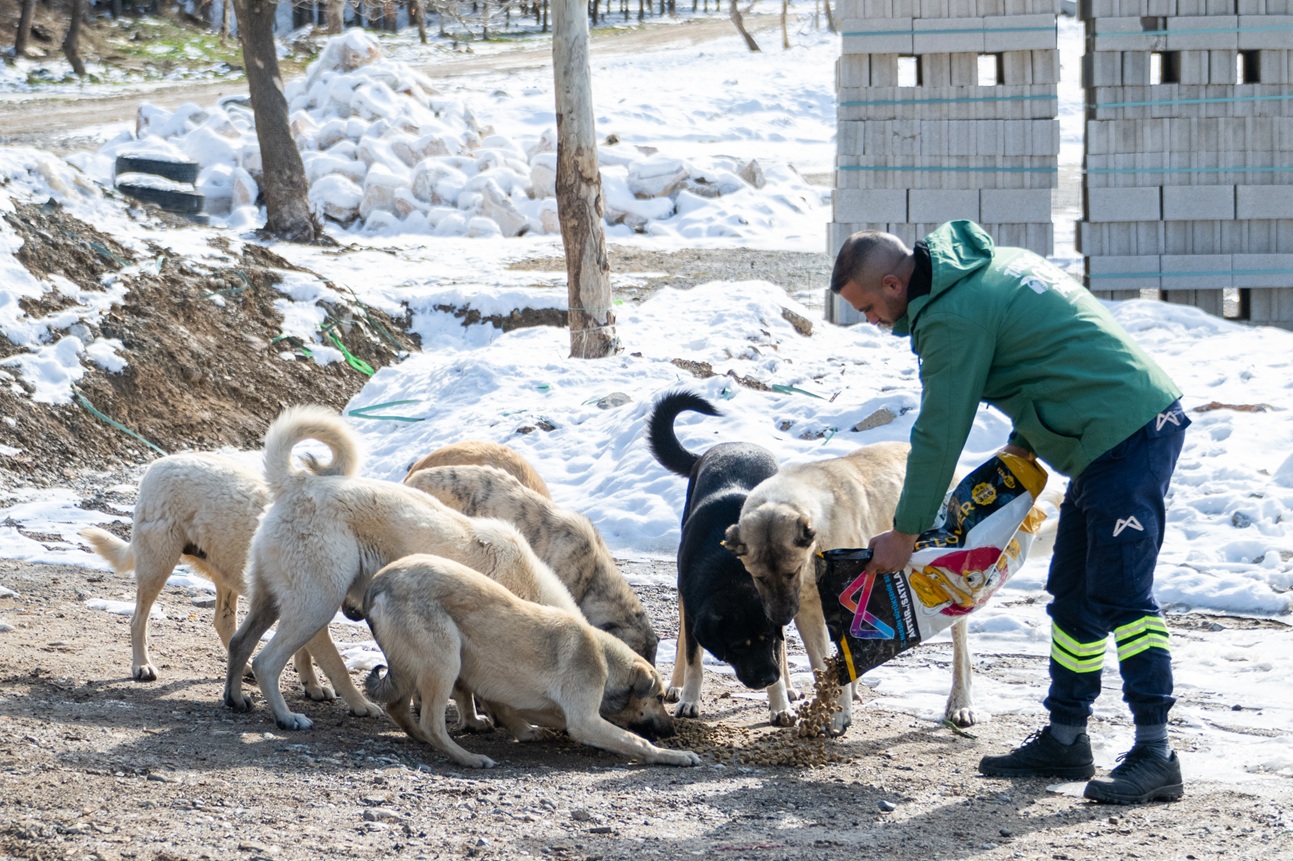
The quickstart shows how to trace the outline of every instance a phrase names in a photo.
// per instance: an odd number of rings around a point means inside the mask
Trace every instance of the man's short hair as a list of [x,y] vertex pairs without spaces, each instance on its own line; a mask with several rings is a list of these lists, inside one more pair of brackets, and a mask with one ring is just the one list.
[[889,273],[899,260],[912,253],[897,236],[880,230],[863,230],[853,234],[845,240],[838,253],[833,269],[829,285],[831,292],[837,295],[850,280],[855,281],[864,286],[870,269],[879,268],[884,270],[880,275]]

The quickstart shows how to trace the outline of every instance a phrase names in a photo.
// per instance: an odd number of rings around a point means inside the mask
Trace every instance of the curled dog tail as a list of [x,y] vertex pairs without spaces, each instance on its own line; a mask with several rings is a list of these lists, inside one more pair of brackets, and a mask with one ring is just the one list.
[[88,527],[78,532],[84,539],[89,542],[94,551],[108,562],[117,574],[124,574],[132,570],[136,564],[132,545],[105,530],[95,527]]
[[700,457],[685,449],[677,439],[674,428],[674,422],[680,413],[688,411],[698,412],[710,416],[723,415],[711,403],[695,393],[683,390],[667,393],[656,401],[648,421],[647,435],[649,447],[657,461],[667,469],[684,477],[690,477],[693,467]]
[[[272,496],[277,497],[289,487],[309,475],[326,476],[349,476],[357,474],[360,463],[360,449],[357,436],[339,414],[328,408],[317,406],[300,406],[287,409],[270,425],[265,437],[264,454],[265,474]],[[305,458],[307,472],[292,468],[292,449],[308,438],[325,444],[331,451],[331,460],[325,463],[311,456]]]
[[368,697],[375,702],[383,704],[397,702],[402,699],[407,699],[411,692],[405,688],[386,665],[378,665],[370,671],[364,682],[364,688]]

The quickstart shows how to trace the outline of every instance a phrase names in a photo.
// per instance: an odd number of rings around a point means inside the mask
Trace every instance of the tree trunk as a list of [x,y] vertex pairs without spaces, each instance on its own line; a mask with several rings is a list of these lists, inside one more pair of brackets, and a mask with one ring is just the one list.
[[783,50],[788,50],[791,46],[788,36],[787,22],[788,14],[788,8],[789,0],[782,0],[781,23],[781,30],[783,38]]
[[750,52],[761,52],[757,43],[745,28],[742,15],[738,7],[738,0],[730,0],[730,17],[744,40]]
[[411,5],[411,13],[416,16],[416,24],[419,37],[420,43],[424,45],[428,44],[428,38],[425,24],[426,10],[425,0],[412,0]]
[[578,0],[557,0],[553,7],[553,54],[557,135],[557,203],[567,267],[571,356],[575,358],[602,358],[613,354],[621,348],[615,332],[603,217],[604,213],[591,91],[588,47],[589,41],[586,5]]
[[221,0],[221,17],[220,38],[222,45],[226,44],[230,36],[231,28],[231,11],[233,0]]
[[344,8],[345,0],[325,0],[325,30],[327,34],[334,35],[341,33],[344,28]]
[[308,199],[308,186],[301,157],[291,134],[287,105],[277,61],[273,30],[276,8],[275,0],[237,0],[236,9],[238,28],[261,156],[262,175],[260,183],[267,210],[265,233],[276,238],[296,242],[315,242],[322,236],[322,230],[311,209]]
[[15,58],[24,58],[31,29],[32,19],[34,14],[35,0],[22,0],[19,22],[15,42],[14,54]]
[[824,11],[829,32],[834,33],[838,32],[833,16],[830,4],[830,0],[823,0],[824,6]]
[[80,56],[78,46],[81,23],[85,10],[85,0],[72,0],[69,26],[62,44],[62,49],[75,74],[79,77],[85,77],[86,69]]

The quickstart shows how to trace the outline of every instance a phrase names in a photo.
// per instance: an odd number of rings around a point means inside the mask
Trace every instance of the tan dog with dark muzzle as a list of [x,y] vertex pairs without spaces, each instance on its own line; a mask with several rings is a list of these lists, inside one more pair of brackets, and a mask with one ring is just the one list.
[[[493,767],[491,758],[462,749],[448,734],[443,714],[456,685],[472,692],[519,741],[533,740],[537,734],[531,723],[566,730],[575,740],[654,764],[697,765],[700,758],[693,752],[658,748],[619,725],[651,738],[674,735],[672,719],[664,708],[662,682],[655,668],[621,641],[587,623],[579,614],[525,601],[469,567],[436,556],[411,555],[378,571],[364,599],[363,612],[389,665],[386,674],[376,667],[365,681],[365,689],[410,736],[440,749],[458,764],[471,767]],[[416,724],[410,714],[410,698],[416,691],[421,697],[421,715]]]

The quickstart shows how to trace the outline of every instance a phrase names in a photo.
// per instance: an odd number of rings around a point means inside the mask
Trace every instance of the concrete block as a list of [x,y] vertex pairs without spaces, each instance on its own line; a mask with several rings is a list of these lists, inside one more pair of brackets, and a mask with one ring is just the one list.
[[835,222],[876,222],[905,221],[907,217],[907,191],[900,189],[835,189],[833,193],[833,213]]
[[1293,83],[1293,77],[1290,73],[1290,50],[1262,49],[1256,52],[1257,75],[1257,81],[1262,84],[1284,84]]
[[1178,0],[1143,0],[1143,10],[1145,15],[1156,17],[1165,17],[1174,16],[1180,14]]
[[1293,288],[1293,254],[1233,254],[1232,259],[1234,270],[1234,287],[1281,288]]
[[837,63],[837,89],[852,87],[865,88],[871,86],[870,73],[870,54],[842,54]]
[[978,54],[971,52],[957,52],[949,55],[950,69],[950,85],[954,87],[965,86],[978,86]]
[[896,87],[898,82],[898,53],[871,53],[869,57],[869,69],[871,82],[870,87]]
[[912,18],[892,18],[879,21],[867,21],[858,19],[842,21],[840,25],[842,49],[842,53],[875,54],[909,54],[913,53],[912,32]]
[[908,219],[912,222],[925,222],[939,224],[949,220],[966,218],[978,221],[980,216],[979,209],[979,190],[910,189],[908,200]]
[[948,18],[936,19],[916,18],[912,24],[912,49],[916,54],[962,52],[967,51],[984,52],[984,40],[982,19],[972,18]]
[[952,85],[951,74],[951,55],[943,53],[932,53],[919,56],[921,86],[948,87]]
[[1224,301],[1226,288],[1216,289],[1190,289],[1183,287],[1168,286],[1169,279],[1163,278],[1164,284],[1161,293],[1162,300],[1174,304],[1189,305],[1216,317],[1224,316],[1225,306]]
[[1236,21],[1240,31],[1237,35],[1236,47],[1242,50],[1267,49],[1288,49],[1293,43],[1293,15],[1284,14],[1280,15],[1267,14],[1262,16],[1237,16]]
[[1249,318],[1252,322],[1289,329],[1293,329],[1293,286],[1282,288],[1270,288],[1247,293],[1250,314]]
[[1032,51],[1007,51],[998,55],[1002,82],[1007,85],[1027,85],[1032,83]]
[[1214,186],[1165,186],[1162,190],[1162,218],[1169,221],[1228,220],[1235,218],[1235,185],[1216,185]]
[[1152,255],[1107,255],[1088,257],[1086,261],[1088,287],[1093,291],[1125,291],[1160,288],[1160,258]]
[[1261,15],[1266,14],[1266,4],[1265,0],[1238,0],[1237,5],[1237,14],[1242,16],[1253,15]]
[[999,223],[1016,222],[1051,223],[1051,189],[983,189],[979,192],[980,196],[979,210],[982,221]]
[[1161,256],[1162,290],[1216,290],[1233,287],[1232,258],[1230,254],[1192,254],[1190,255],[1165,255]]
[[1236,217],[1240,219],[1293,219],[1293,186],[1261,186],[1244,185],[1236,187]]
[[1209,58],[1209,78],[1208,83],[1215,85],[1234,85],[1238,83],[1238,51],[1229,49],[1216,49],[1208,52]]
[[[1202,50],[1221,48],[1240,48],[1237,30],[1241,21],[1236,15],[1210,16],[1178,16],[1167,19],[1167,42],[1166,49],[1171,51]],[[1255,45],[1254,47],[1274,47],[1265,45]]]
[[1034,84],[1058,85],[1060,76],[1059,50],[1036,50],[1031,52],[1033,66],[1032,77]]
[[1237,15],[1237,0],[1205,0],[1204,10],[1204,14],[1208,16],[1222,16]]
[[983,50],[990,53],[1017,50],[1053,50],[1057,48],[1056,15],[1034,14],[1032,15],[1003,16],[983,18]]
[[1085,194],[1086,199],[1085,210],[1086,220],[1093,222],[1117,222],[1158,221],[1162,216],[1162,209],[1160,199],[1160,189],[1156,186],[1142,188],[1087,188]]

